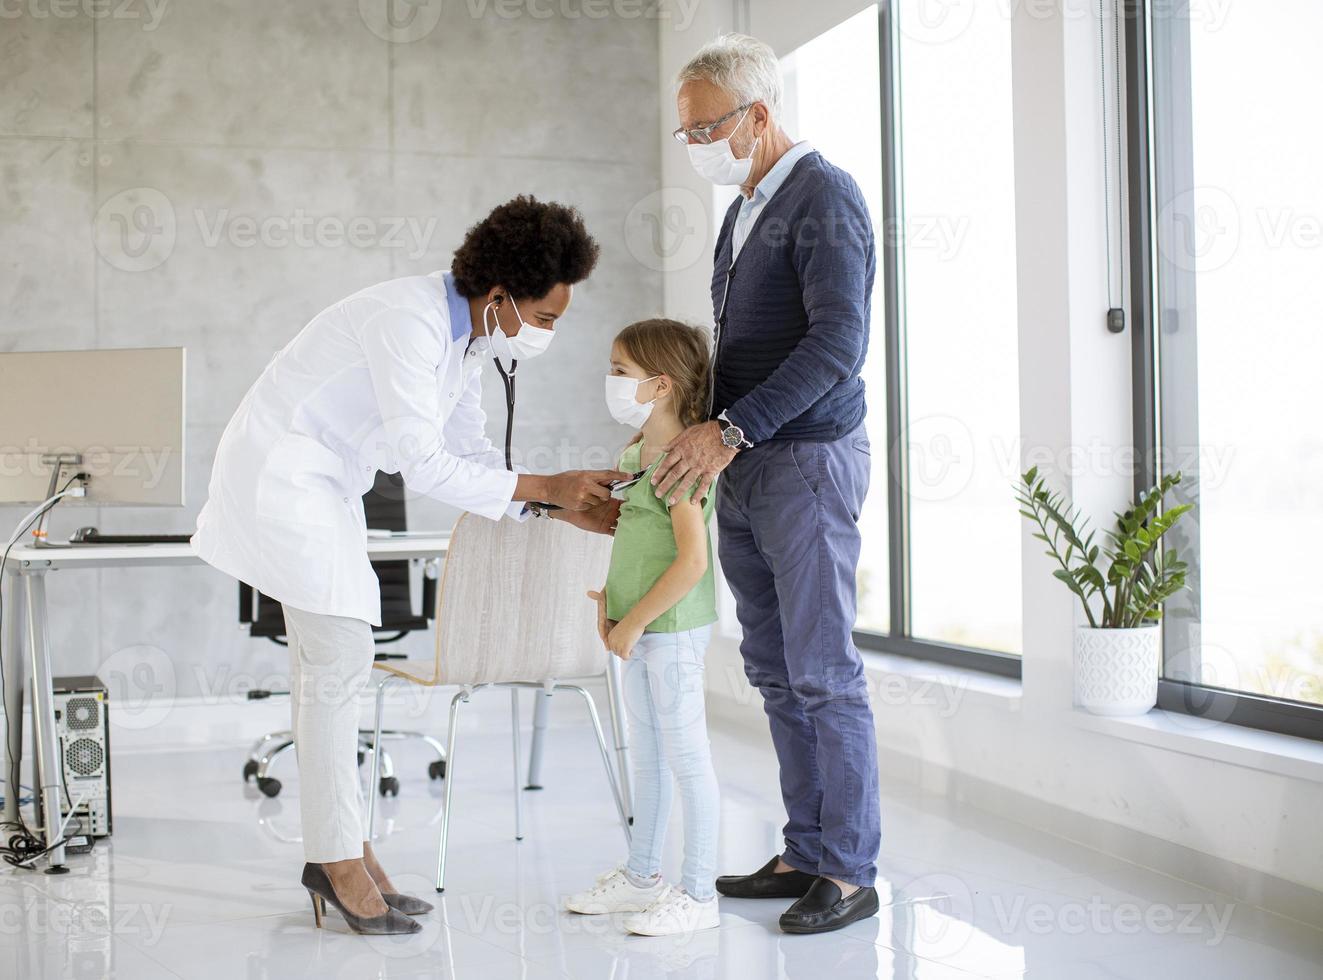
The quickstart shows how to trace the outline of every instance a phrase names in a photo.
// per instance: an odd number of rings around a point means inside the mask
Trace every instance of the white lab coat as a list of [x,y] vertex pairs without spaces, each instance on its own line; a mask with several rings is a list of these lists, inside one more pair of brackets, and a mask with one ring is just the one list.
[[356,618],[380,626],[380,588],[366,553],[366,526],[361,497],[373,484],[376,470],[401,474],[408,489],[491,519],[522,514],[523,504],[512,502],[517,474],[505,470],[503,453],[487,439],[481,399],[481,370],[490,350],[484,338],[469,345],[468,304],[455,294],[448,274],[396,279],[364,289],[321,312],[275,356],[245,396],[221,437],[205,502],[192,543],[199,558],[278,601],[311,612]]

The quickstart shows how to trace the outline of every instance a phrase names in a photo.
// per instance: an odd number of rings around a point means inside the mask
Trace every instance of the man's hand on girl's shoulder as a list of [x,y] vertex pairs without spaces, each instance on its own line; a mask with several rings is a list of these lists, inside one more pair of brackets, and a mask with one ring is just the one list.
[[737,451],[725,445],[721,438],[721,428],[717,422],[709,421],[687,428],[666,447],[667,454],[658,464],[651,479],[657,497],[666,499],[669,504],[673,504],[683,497],[690,487],[696,485],[695,496],[701,499],[708,493],[717,475],[729,465]]

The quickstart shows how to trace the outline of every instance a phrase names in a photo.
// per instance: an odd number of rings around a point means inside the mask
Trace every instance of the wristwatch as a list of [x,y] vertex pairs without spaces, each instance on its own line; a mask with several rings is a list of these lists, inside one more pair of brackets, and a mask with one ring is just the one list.
[[718,415],[718,420],[724,424],[721,429],[721,441],[726,447],[737,450],[741,448],[752,448],[754,444],[745,437],[743,430],[731,422],[725,411]]

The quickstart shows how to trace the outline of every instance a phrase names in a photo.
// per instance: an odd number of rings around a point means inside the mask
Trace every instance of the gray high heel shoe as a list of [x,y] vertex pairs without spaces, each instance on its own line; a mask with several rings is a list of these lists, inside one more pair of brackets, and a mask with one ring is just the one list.
[[388,906],[407,915],[421,915],[432,911],[434,906],[426,901],[413,896],[397,893],[383,893],[382,897]]
[[422,926],[388,904],[386,914],[372,917],[359,916],[349,911],[337,897],[331,882],[322,865],[306,863],[300,880],[312,899],[316,928],[322,927],[326,903],[330,903],[340,912],[351,929],[359,934],[378,935],[410,934],[421,931]]

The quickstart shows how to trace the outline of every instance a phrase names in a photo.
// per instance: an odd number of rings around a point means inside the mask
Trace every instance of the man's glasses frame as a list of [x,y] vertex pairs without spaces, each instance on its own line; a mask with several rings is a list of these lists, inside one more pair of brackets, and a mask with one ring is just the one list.
[[722,116],[707,126],[691,129],[678,128],[671,134],[677,142],[687,145],[691,142],[702,144],[709,144],[713,142],[711,134],[724,123],[737,114],[748,110],[755,103],[749,102],[738,106]]

